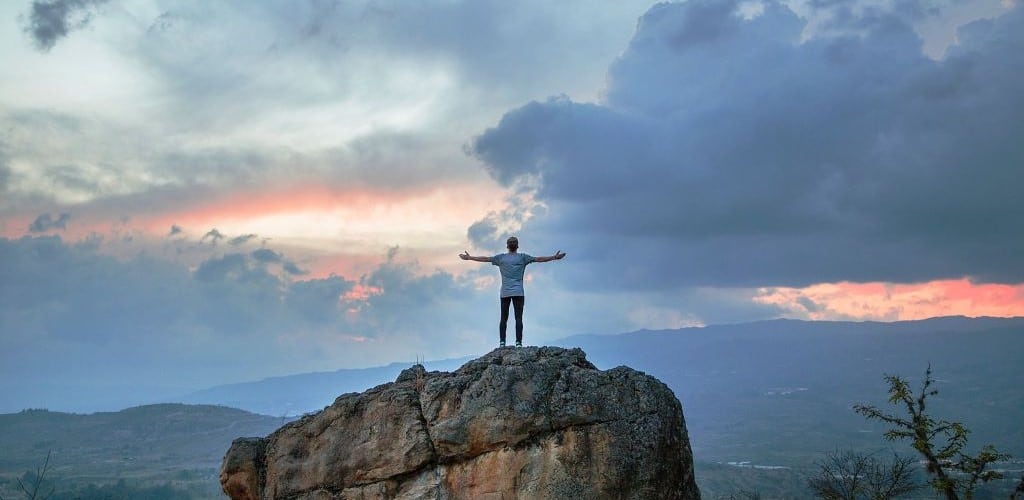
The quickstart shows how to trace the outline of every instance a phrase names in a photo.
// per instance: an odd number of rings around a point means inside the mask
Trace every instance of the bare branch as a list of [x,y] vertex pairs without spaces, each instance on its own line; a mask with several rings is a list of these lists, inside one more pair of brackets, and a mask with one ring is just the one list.
[[[52,450],[49,450],[42,466],[36,469],[35,476],[31,482],[31,492],[20,478],[16,478],[18,485],[24,494],[27,500],[37,500],[40,496],[40,489],[46,474],[49,470],[49,466]],[[45,500],[52,496],[55,490],[54,486],[50,492],[39,500]]]
[[814,492],[817,497],[832,500],[889,500],[913,491],[920,487],[913,480],[912,459],[894,456],[891,462],[883,463],[871,455],[848,451],[840,452],[836,451],[828,455],[825,461],[819,463],[819,475],[808,479],[808,485]]

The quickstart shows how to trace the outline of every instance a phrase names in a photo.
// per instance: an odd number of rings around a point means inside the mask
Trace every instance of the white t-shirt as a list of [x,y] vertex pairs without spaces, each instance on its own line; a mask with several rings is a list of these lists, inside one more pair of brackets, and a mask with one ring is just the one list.
[[496,255],[491,258],[491,263],[499,267],[502,279],[501,293],[500,297],[524,296],[523,280],[526,266],[536,260],[530,254],[518,253],[508,253]]

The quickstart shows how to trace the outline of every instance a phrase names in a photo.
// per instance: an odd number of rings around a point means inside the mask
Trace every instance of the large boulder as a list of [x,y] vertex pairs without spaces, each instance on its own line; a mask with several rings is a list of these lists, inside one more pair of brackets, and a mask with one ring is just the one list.
[[468,363],[454,372],[427,372],[419,364],[403,371],[396,381],[356,394],[344,394],[322,411],[283,426],[265,439],[244,438],[235,441],[225,456],[220,479],[225,493],[234,500],[307,499],[571,499],[699,499],[681,405],[668,387],[653,377],[623,366],[602,372],[592,365],[581,350],[550,347],[500,348]]

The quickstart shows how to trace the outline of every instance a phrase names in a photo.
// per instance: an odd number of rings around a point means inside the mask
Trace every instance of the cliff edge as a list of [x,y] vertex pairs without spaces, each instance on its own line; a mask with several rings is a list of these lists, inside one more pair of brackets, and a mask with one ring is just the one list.
[[693,475],[692,457],[680,403],[668,387],[653,377],[623,366],[603,372],[587,361],[583,350],[549,347],[499,348],[451,372],[426,372],[419,364],[403,371],[395,381],[358,394],[342,394],[330,407],[283,426],[266,438],[237,438],[224,457],[220,478],[224,492],[234,500],[307,499],[578,499],[700,499]]

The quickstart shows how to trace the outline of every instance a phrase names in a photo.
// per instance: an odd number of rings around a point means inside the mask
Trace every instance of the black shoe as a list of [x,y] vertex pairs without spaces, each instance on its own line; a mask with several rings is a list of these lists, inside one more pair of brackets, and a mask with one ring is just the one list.
[[499,342],[499,348],[502,348],[506,346],[506,342],[503,340]]
[[515,347],[522,347],[522,343],[521,341],[517,341],[515,344]]

